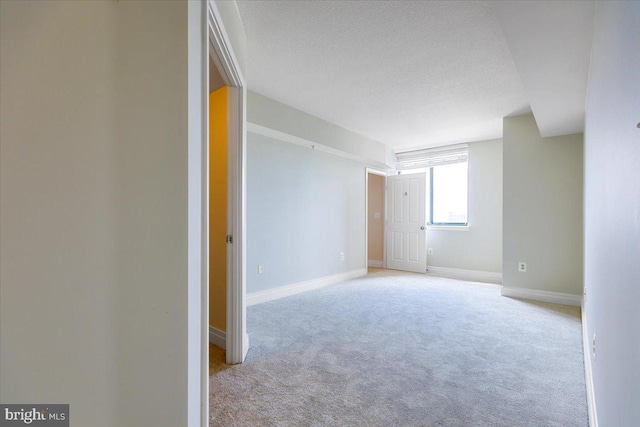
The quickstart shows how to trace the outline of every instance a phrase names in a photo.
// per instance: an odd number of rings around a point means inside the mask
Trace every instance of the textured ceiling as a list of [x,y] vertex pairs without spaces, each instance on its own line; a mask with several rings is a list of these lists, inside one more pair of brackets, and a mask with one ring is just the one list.
[[416,148],[502,137],[502,117],[529,111],[530,102],[513,60],[498,17],[489,2],[333,1],[239,1],[237,5],[246,31],[248,46],[248,83],[250,89],[328,121],[389,145],[400,151]]

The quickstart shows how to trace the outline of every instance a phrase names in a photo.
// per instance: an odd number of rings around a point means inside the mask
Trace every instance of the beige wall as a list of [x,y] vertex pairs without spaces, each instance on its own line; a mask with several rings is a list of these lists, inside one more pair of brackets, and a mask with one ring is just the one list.
[[[503,155],[504,159],[503,210],[503,286],[579,295],[583,293],[583,135],[579,134],[549,138],[541,138],[533,114],[504,118]],[[518,262],[527,262],[527,273],[518,272]]]
[[0,395],[3,402],[70,403],[72,425],[101,426],[187,425],[188,328],[187,217],[188,82],[187,2],[0,2],[0,109],[3,117],[0,132],[0,325]]
[[383,262],[384,240],[384,235],[385,201],[384,192],[385,180],[384,176],[368,173],[368,180],[368,260]]
[[76,4],[63,2],[2,2],[0,6],[0,109],[1,113],[0,142],[0,312],[0,395],[3,402],[35,402],[70,403],[75,423],[100,426],[116,426],[118,403],[118,343],[115,307],[119,297],[117,283],[119,273],[115,252],[119,237],[116,212],[118,198],[115,160],[116,79],[113,73],[116,51],[114,35],[117,19],[115,3]]
[[433,249],[433,254],[427,256],[427,266],[498,273],[502,271],[502,156],[502,139],[469,143],[468,175],[469,185],[468,207],[469,231],[456,231],[431,229],[427,230],[427,247]]

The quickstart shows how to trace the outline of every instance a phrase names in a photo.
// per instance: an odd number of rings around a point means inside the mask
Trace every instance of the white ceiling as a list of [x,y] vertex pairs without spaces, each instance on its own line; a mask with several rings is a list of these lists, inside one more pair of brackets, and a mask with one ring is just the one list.
[[[549,121],[552,132],[563,131],[564,116],[573,118],[568,133],[582,130],[589,55],[591,40],[579,38],[591,30],[593,7],[592,2],[538,2],[523,13],[517,2],[337,1],[253,1],[237,0],[238,8],[246,31],[248,46],[248,84],[250,89],[328,121],[389,145],[398,151],[502,137],[502,117],[533,111],[540,128]],[[562,17],[542,27],[544,37],[537,33],[537,27],[557,10],[563,9]],[[578,10],[580,21],[566,30],[566,23]],[[550,75],[556,78],[546,92],[538,87],[547,88],[545,81]],[[554,37],[568,35],[559,43],[554,43]],[[557,3],[571,3],[571,7],[559,8]],[[564,79],[573,83],[560,87]]]
[[595,1],[556,1],[520,2],[495,1],[494,10],[499,19],[522,82],[526,89],[528,100],[542,136],[547,137],[584,132],[584,118],[595,9]]

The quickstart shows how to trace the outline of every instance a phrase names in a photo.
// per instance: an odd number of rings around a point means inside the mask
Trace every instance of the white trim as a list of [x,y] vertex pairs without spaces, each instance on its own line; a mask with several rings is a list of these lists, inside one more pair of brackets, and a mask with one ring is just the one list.
[[209,326],[209,342],[221,348],[226,349],[226,333],[212,326]]
[[383,261],[375,260],[368,260],[368,267],[380,268],[384,268],[384,264]]
[[210,51],[213,55],[212,58],[221,77],[226,86],[235,87],[246,87],[240,66],[230,40],[223,23],[223,20],[214,1],[208,0],[208,15],[209,41]]
[[[250,347],[249,335],[246,333],[244,333],[243,338],[243,348],[244,348],[248,351]],[[246,354],[248,353],[245,353],[243,357],[247,358],[246,357]]]
[[378,169],[367,167],[366,170],[367,174],[369,173],[385,177],[386,178],[391,171],[387,172]]
[[247,306],[250,306],[274,300],[325,287],[366,275],[368,270],[364,268],[334,275],[292,284],[263,291],[254,292],[247,295]]
[[502,275],[501,273],[472,270],[456,269],[440,267],[427,266],[427,274],[436,276],[452,278],[462,280],[480,282],[498,284],[502,284]]
[[595,393],[593,381],[593,375],[591,354],[591,343],[585,310],[584,299],[581,310],[582,316],[583,353],[584,357],[585,375],[588,411],[589,427],[598,427],[597,412],[596,408]]
[[554,303],[564,305],[581,307],[582,296],[578,295],[555,292],[532,289],[524,288],[507,287],[503,286],[501,292],[502,296],[522,299],[526,299],[544,302]]
[[469,231],[470,227],[471,226],[457,226],[453,225],[449,226],[443,225],[427,225],[427,231],[454,231],[458,232],[463,231]]
[[228,166],[229,170],[228,191],[228,210],[227,233],[233,237],[232,243],[227,244],[227,326],[226,363],[231,364],[243,363],[248,349],[245,345],[246,325],[246,308],[244,304],[246,284],[245,266],[246,254],[246,237],[244,233],[246,220],[245,183],[246,158],[245,153],[245,141],[243,125],[244,105],[245,92],[243,88],[232,87],[228,88]]
[[208,312],[208,283],[207,270],[208,266],[207,237],[207,224],[208,218],[206,198],[208,178],[207,174],[208,106],[207,87],[208,83],[207,22],[206,4],[202,3],[189,2],[187,6],[188,97],[187,172],[187,187],[188,191],[187,204],[188,215],[187,232],[187,358],[186,390],[187,410],[185,425],[191,427],[205,427],[208,423],[208,351],[207,338]]

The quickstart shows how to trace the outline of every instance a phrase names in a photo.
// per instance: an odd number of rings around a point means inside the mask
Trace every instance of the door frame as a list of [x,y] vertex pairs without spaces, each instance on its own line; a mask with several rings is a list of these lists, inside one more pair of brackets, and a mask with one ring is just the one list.
[[383,232],[383,268],[386,268],[386,262],[387,258],[386,251],[386,238],[387,216],[386,212],[387,196],[386,180],[388,173],[383,170],[367,167],[365,169],[365,261],[367,269],[368,267],[368,241],[369,223],[368,219],[369,203],[369,196],[368,192],[369,188],[369,174],[379,175],[384,177],[385,181],[383,189],[384,193],[384,216],[383,221],[384,225]]
[[[226,313],[226,363],[231,364],[243,363],[249,347],[248,337],[246,333],[246,276],[245,272],[246,256],[246,128],[246,81],[224,25],[222,17],[214,1],[207,1],[207,20],[209,53],[225,85],[229,87],[228,95],[228,180],[227,215],[227,234],[233,238],[227,245],[227,290]],[[208,203],[204,210],[208,220]],[[208,239],[208,233],[204,233],[203,237]],[[208,166],[208,151],[205,160]],[[208,186],[208,170],[206,180]]]
[[226,342],[227,363],[242,363],[248,350],[249,342],[246,333],[246,276],[245,271],[246,249],[246,179],[246,81],[217,6],[213,0],[187,3],[188,86],[188,126],[187,139],[188,161],[188,187],[187,208],[188,212],[187,275],[187,414],[186,425],[190,427],[207,427],[209,422],[209,379],[208,375],[209,341],[209,159],[209,58],[211,57],[225,84],[230,87],[228,99],[228,172],[227,231],[233,238],[233,242],[227,245],[227,294],[226,309],[227,313]]

